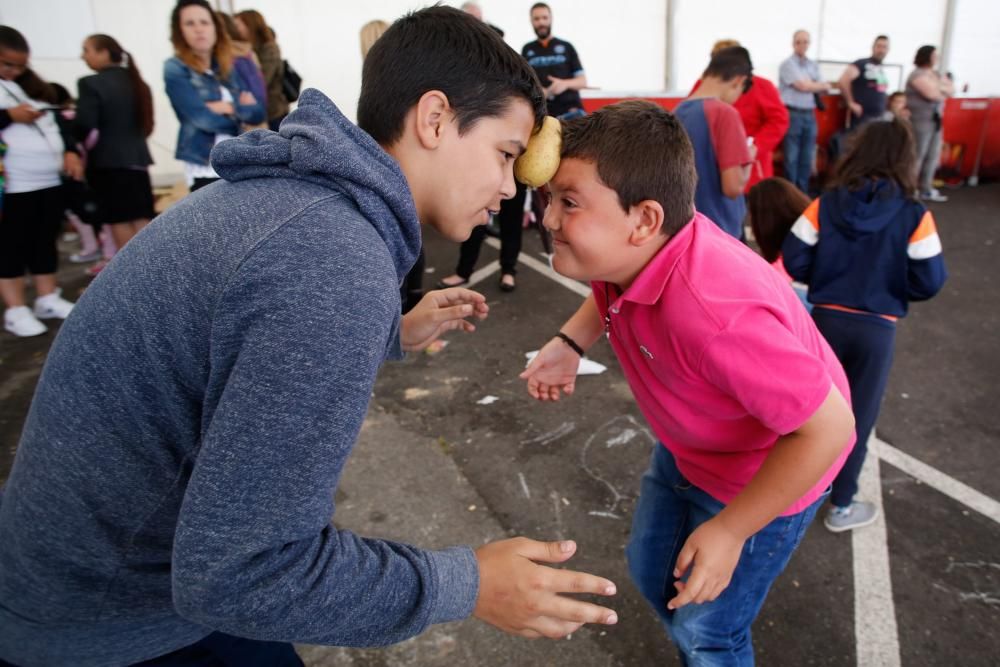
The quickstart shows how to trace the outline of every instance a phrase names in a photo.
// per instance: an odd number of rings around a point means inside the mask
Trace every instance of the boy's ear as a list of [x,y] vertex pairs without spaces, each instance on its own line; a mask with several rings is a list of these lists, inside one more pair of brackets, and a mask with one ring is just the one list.
[[654,200],[644,200],[631,207],[631,217],[633,221],[629,241],[634,246],[641,246],[656,239],[660,236],[664,220],[664,212],[661,204]]
[[443,136],[446,123],[450,122],[453,114],[447,97],[442,91],[432,90],[424,93],[420,98],[415,106],[416,138],[422,147],[432,150],[438,147]]

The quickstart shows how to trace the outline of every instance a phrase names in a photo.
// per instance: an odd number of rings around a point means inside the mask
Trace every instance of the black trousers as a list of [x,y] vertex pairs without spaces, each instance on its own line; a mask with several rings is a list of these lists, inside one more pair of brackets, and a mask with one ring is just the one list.
[[0,278],[7,279],[20,278],[27,272],[33,275],[46,275],[56,273],[58,266],[57,240],[62,225],[65,200],[60,186],[30,192],[20,193],[4,193],[0,218]]
[[217,177],[213,178],[195,178],[193,184],[189,187],[189,192],[195,192],[195,191],[213,183],[221,179]]
[[845,312],[816,306],[811,312],[814,321],[843,366],[850,388],[852,409],[855,417],[857,441],[844,466],[834,481],[831,496],[832,504],[839,507],[848,507],[858,490],[858,481],[867,451],[867,441],[876,423],[892,365],[896,324],[879,316]]
[[[513,198],[502,201],[498,217],[501,244],[500,261],[502,274],[516,275],[516,266],[522,243],[523,211],[527,187],[517,182],[516,192]],[[455,273],[463,278],[468,279],[474,271],[486,232],[485,226],[479,226],[474,229],[469,239],[461,244],[459,260]]]
[[[242,638],[219,632],[214,632],[198,642],[161,656],[135,664],[131,667],[303,667],[303,663],[290,643],[263,641]],[[18,667],[1,659],[0,659],[0,667]]]

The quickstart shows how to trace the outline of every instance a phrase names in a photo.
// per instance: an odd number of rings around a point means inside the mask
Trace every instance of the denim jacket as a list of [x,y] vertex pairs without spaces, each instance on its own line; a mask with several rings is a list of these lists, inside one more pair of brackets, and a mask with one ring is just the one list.
[[[234,67],[226,80],[219,79],[214,73],[198,73],[175,56],[164,63],[164,77],[168,96],[180,123],[175,157],[179,160],[207,166],[217,133],[238,135],[241,123],[253,124],[263,122],[266,116],[265,101],[259,99],[252,105],[239,104],[240,93],[251,89]],[[222,100],[221,88],[224,84],[234,99],[235,117],[217,114],[209,110],[205,102]]]

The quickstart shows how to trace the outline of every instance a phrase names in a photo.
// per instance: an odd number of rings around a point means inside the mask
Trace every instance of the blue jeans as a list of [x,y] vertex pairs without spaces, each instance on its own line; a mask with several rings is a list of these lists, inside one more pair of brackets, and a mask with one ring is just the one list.
[[678,647],[683,665],[695,667],[722,666],[748,666],[754,664],[751,627],[773,582],[783,570],[813,519],[825,495],[797,515],[777,518],[747,540],[729,585],[715,601],[699,605],[691,604],[670,612],[665,605],[676,594],[672,573],[679,553],[690,534],[699,526],[717,515],[725,505],[687,481],[678,470],[673,456],[661,443],[654,446],[650,467],[642,479],[640,496],[633,520],[632,532],[626,552],[632,579],[663,621],[672,640]]
[[789,128],[783,140],[784,167],[785,177],[802,191],[807,194],[817,135],[817,125],[813,109],[805,110],[789,108]]

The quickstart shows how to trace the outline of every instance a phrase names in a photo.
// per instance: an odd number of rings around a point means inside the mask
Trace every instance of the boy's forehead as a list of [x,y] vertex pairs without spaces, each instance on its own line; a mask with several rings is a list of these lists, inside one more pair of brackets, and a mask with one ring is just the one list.
[[561,190],[572,189],[579,190],[595,184],[602,185],[598,177],[595,163],[591,161],[573,157],[566,157],[561,159],[557,170],[551,181],[551,185]]

